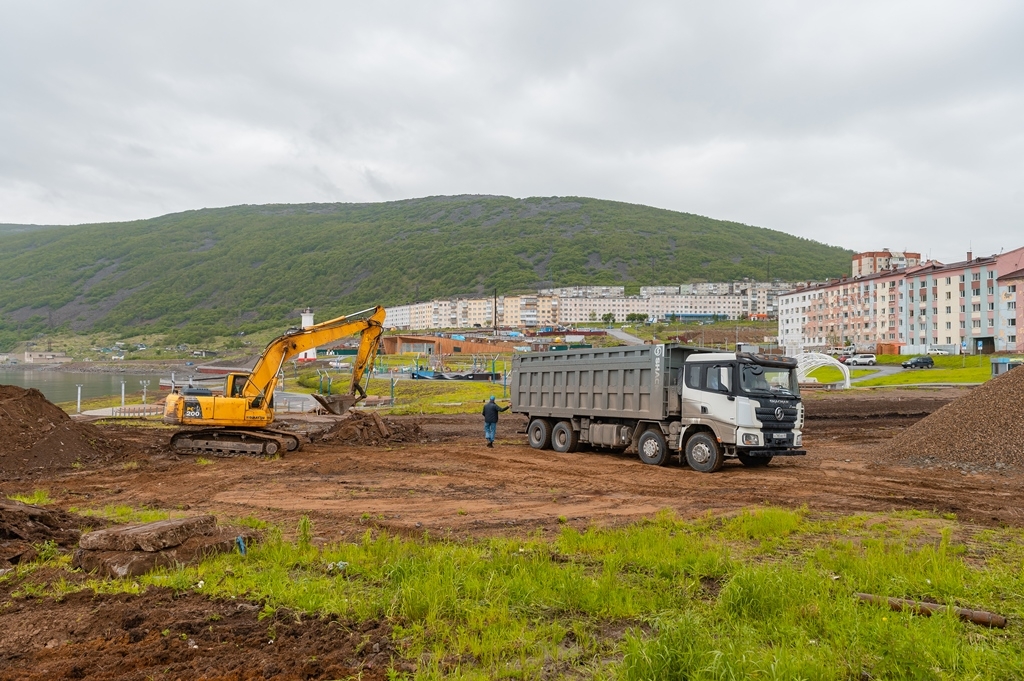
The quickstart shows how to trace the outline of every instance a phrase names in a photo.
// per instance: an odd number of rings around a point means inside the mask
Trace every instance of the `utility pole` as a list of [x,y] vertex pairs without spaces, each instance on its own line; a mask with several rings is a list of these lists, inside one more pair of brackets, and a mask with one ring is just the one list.
[[492,312],[494,334],[496,337],[498,333],[497,312],[497,287],[494,288],[493,301]]

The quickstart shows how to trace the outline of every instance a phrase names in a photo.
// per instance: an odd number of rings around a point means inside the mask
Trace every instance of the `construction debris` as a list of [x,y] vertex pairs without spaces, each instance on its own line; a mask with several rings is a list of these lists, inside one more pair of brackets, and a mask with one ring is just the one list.
[[125,455],[117,444],[93,425],[74,421],[61,409],[45,398],[38,390],[0,384],[0,478],[9,479],[20,475],[69,469],[81,465],[110,462],[123,459]]
[[79,528],[84,524],[85,519],[68,513],[43,508],[8,499],[0,498],[0,569],[5,569],[17,564],[30,561],[38,554],[35,547],[50,541],[58,547],[70,548],[78,542],[81,533]]
[[350,444],[376,445],[386,442],[407,442],[418,441],[421,435],[421,429],[419,425],[384,419],[377,412],[365,412],[357,410],[352,410],[347,413],[334,425],[319,436],[321,441],[339,441]]
[[1015,369],[991,380],[945,406],[901,433],[891,441],[890,450],[894,457],[911,463],[973,469],[978,468],[1001,468],[1024,465],[1024,422],[1019,413],[1024,400],[1024,370]]
[[109,577],[137,576],[156,568],[195,563],[209,556],[234,550],[238,544],[244,546],[256,538],[257,533],[249,528],[218,527],[214,516],[197,517],[166,520],[140,525],[110,528],[83,535],[72,562],[73,566]]

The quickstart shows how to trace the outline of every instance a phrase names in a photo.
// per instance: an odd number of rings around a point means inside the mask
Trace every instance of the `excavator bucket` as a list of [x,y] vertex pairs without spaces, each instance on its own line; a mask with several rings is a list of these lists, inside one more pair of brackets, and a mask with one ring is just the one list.
[[325,409],[329,412],[336,415],[343,415],[357,403],[361,398],[355,395],[350,394],[332,395],[327,395],[313,394],[312,397]]

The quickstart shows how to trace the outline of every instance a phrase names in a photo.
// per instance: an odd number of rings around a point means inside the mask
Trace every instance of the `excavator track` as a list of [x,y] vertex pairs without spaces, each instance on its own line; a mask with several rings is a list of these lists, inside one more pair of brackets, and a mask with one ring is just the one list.
[[263,429],[259,430],[227,429],[209,429],[180,431],[172,436],[170,444],[176,452],[186,454],[209,454],[220,457],[248,456],[258,458],[270,458],[301,449],[301,441],[297,435],[282,431]]

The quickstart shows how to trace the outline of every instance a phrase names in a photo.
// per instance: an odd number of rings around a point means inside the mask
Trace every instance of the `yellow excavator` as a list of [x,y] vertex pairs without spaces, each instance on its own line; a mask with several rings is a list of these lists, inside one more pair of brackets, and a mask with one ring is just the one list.
[[348,394],[332,396],[312,395],[324,408],[335,414],[342,414],[367,396],[360,382],[377,353],[386,312],[380,306],[300,329],[292,329],[269,343],[250,373],[231,373],[226,376],[223,397],[205,388],[175,388],[167,398],[163,419],[164,423],[200,429],[180,430],[171,437],[171,446],[179,451],[208,452],[220,456],[268,456],[300,449],[301,441],[296,434],[269,428],[274,420],[274,394],[284,362],[302,352],[350,335],[361,334],[360,346],[352,368],[351,386]]

